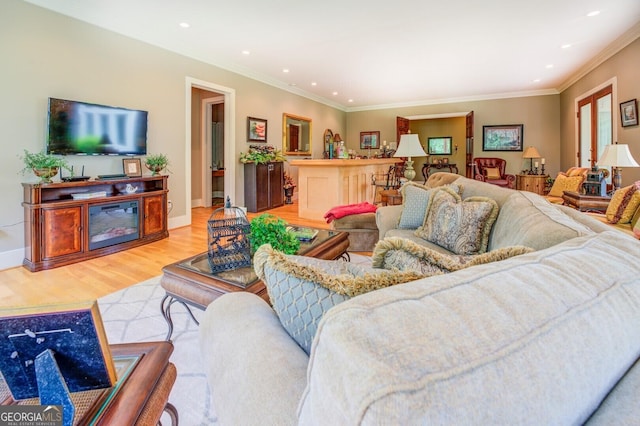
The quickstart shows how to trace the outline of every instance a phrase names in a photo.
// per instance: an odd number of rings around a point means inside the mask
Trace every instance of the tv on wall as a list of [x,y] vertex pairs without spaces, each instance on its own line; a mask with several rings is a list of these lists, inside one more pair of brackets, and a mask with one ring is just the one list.
[[147,111],[136,110],[54,98],[49,98],[48,113],[48,130],[47,153],[62,155],[145,155],[147,151],[147,135],[148,115]]
[[428,137],[428,155],[452,155],[452,137]]

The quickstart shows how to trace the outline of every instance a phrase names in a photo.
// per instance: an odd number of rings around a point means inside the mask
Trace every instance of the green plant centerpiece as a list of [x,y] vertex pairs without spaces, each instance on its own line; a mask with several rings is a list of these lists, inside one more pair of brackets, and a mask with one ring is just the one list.
[[285,157],[280,150],[276,150],[275,147],[268,145],[250,145],[249,149],[246,153],[242,152],[240,154],[240,163],[249,163],[264,164],[269,162],[286,161]]
[[159,153],[161,154],[151,154],[145,157],[145,166],[151,171],[153,176],[158,175],[162,170],[166,169],[170,172],[168,168],[169,162],[168,158],[165,154]]
[[249,238],[251,243],[251,251],[252,255],[262,244],[270,244],[276,250],[289,254],[296,254],[300,246],[300,241],[296,238],[295,234],[287,230],[287,225],[284,220],[269,213],[265,213],[254,218],[250,221],[251,233]]
[[31,171],[40,178],[41,183],[51,183],[51,178],[57,174],[60,168],[63,168],[71,172],[71,169],[66,160],[63,158],[49,154],[47,154],[43,151],[32,153],[25,149],[24,151],[24,155],[20,156],[24,163],[25,167],[19,172],[23,174],[29,171]]

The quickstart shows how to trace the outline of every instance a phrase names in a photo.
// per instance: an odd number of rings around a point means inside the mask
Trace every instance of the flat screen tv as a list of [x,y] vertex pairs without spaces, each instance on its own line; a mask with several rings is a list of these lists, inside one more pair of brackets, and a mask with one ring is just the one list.
[[54,98],[49,98],[48,115],[48,130],[47,153],[62,155],[145,155],[147,151],[147,134],[148,112],[129,109]]
[[428,155],[452,155],[452,137],[428,137]]

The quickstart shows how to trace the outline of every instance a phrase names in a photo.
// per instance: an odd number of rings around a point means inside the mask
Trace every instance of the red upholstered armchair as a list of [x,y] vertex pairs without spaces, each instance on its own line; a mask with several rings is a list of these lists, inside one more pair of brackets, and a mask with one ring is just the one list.
[[500,158],[488,157],[483,158],[479,157],[473,159],[474,166],[474,179],[482,181],[504,187],[511,188],[515,188],[515,175],[505,173],[506,164],[506,160]]

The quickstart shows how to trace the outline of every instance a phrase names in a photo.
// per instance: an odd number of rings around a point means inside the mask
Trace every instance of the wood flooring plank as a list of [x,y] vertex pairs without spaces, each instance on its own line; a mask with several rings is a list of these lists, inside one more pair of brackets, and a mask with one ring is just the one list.
[[[192,213],[192,225],[170,230],[168,238],[142,246],[98,258],[39,272],[31,272],[22,266],[0,271],[0,310],[4,307],[27,305],[61,303],[86,300],[92,300],[161,274],[163,266],[207,250],[207,222],[214,209],[202,208],[193,208]],[[329,229],[329,225],[323,221],[315,221],[300,219],[297,214],[297,202],[264,212],[248,214],[249,220],[263,213],[274,214],[289,223],[320,228]]]

